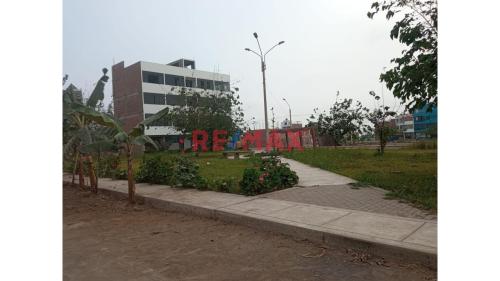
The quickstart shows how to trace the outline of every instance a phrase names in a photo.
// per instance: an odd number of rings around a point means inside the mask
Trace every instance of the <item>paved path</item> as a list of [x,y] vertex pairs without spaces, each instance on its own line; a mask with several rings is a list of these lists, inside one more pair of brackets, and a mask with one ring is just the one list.
[[324,170],[307,165],[291,159],[281,157],[281,161],[289,164],[291,169],[296,172],[299,177],[298,185],[305,187],[313,186],[330,185],[343,185],[356,182],[356,181],[350,178],[340,175]]
[[[163,209],[197,214],[231,222],[242,224],[274,232],[287,234],[319,243],[331,244],[338,246],[344,244],[355,245],[363,247],[375,254],[383,256],[387,254],[398,256],[435,266],[437,250],[437,225],[434,221],[400,217],[329,207],[266,198],[250,197],[240,195],[190,189],[180,189],[159,185],[137,184],[137,194],[144,199],[145,203]],[[99,179],[99,189],[125,196],[127,192],[127,181],[121,180]],[[65,175],[63,181],[71,182],[71,175]]]
[[291,159],[281,158],[282,162],[288,163],[291,169],[295,171],[299,177],[299,182],[297,187],[287,189],[261,195],[260,197],[281,200],[347,209],[399,216],[422,219],[434,220],[438,219],[436,215],[417,208],[409,204],[393,199],[386,199],[385,195],[388,191],[375,187],[354,187],[348,183],[355,183],[355,180],[324,170],[307,165]]
[[354,187],[350,185],[329,185],[331,186],[299,187],[295,187],[261,195],[260,197],[281,200],[311,204],[332,207],[355,210],[406,217],[432,220],[436,220],[437,216],[395,199],[385,199],[386,191],[382,189],[373,187]]

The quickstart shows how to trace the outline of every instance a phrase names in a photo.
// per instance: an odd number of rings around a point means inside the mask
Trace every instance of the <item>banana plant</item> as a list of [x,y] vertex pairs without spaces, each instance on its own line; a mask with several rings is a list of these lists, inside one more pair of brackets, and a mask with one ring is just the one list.
[[[92,122],[80,113],[80,108],[84,107],[91,111],[96,111],[96,105],[104,99],[104,88],[106,83],[110,78],[106,75],[108,70],[103,67],[103,74],[97,83],[88,100],[84,102],[80,91],[72,84],[67,87],[63,92],[63,143],[64,141],[63,153],[66,158],[74,155],[73,183],[77,167],[78,167],[79,181],[80,188],[84,188],[83,165],[83,157],[87,158],[89,165],[89,175],[91,182],[91,187],[97,191],[97,179],[92,162],[92,158],[91,154],[82,153],[81,149],[84,145],[88,145],[100,140],[113,133],[109,128],[103,128],[93,125]],[[63,79],[63,85],[67,80],[67,75]]]
[[[104,113],[96,111],[84,106],[74,109],[88,120],[100,125],[113,129],[117,132],[112,139],[112,143],[124,150],[127,160],[128,199],[129,203],[133,204],[136,202],[135,197],[135,190],[136,192],[134,174],[132,163],[134,151],[136,147],[142,147],[147,143],[151,144],[156,149],[158,149],[157,144],[148,136],[144,134],[145,128],[154,122],[171,115],[168,107],[147,118],[127,132],[116,119]],[[90,147],[88,144],[82,151]]]

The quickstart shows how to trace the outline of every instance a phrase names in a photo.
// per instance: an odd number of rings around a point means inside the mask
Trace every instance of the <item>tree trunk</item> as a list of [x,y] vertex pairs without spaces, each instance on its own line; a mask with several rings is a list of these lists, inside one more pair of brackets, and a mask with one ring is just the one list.
[[384,153],[384,152],[386,141],[385,137],[386,138],[384,130],[385,130],[385,125],[383,121],[382,126],[379,130],[380,146],[380,154],[383,155]]
[[79,187],[82,189],[84,189],[84,185],[85,185],[84,181],[83,166],[83,161],[81,155],[82,154],[79,154],[78,159],[78,164],[79,182]]
[[[98,170],[100,163],[101,165],[101,152],[99,151],[97,155],[97,168]],[[100,173],[99,175],[99,171],[97,171],[96,174],[96,193],[97,191],[98,184]]]
[[132,153],[131,149],[132,149],[130,144],[127,144],[127,166],[128,186],[128,193],[129,203],[134,204],[135,204],[135,182],[133,174],[132,159]]
[[72,185],[76,184],[75,183],[75,178],[76,170],[78,165],[79,151],[75,151],[75,160],[73,169],[72,174]]
[[96,175],[94,169],[93,160],[91,155],[90,155],[88,156],[87,157],[88,161],[88,165],[90,182],[91,190],[95,193],[97,193],[97,180]]

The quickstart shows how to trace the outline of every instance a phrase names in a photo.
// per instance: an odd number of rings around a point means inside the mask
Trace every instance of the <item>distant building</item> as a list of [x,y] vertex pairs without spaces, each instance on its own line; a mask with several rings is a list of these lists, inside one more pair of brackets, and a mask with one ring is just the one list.
[[429,111],[427,110],[429,106],[424,106],[423,108],[416,110],[413,114],[414,126],[415,136],[417,139],[428,138],[432,138],[437,137],[437,109],[436,107]]
[[281,129],[289,129],[287,128],[294,129],[298,129],[303,128],[302,122],[290,123],[290,121],[287,117],[282,123],[281,121]]
[[[180,59],[168,64],[155,63],[140,61],[126,67],[123,61],[112,66],[113,93],[115,116],[122,121],[125,129],[129,130],[148,117],[167,107],[183,106],[187,102],[179,98],[181,88],[189,88],[196,92],[230,91],[230,79],[229,75],[195,69],[195,60]],[[150,136],[165,148],[178,148],[179,133],[173,126],[165,121],[146,128],[145,134]],[[187,139],[184,146],[189,147],[190,143]]]
[[414,120],[412,115],[410,114],[401,114],[403,115],[399,115],[394,118],[395,126],[398,132],[398,134],[401,138],[406,139],[412,139],[415,137],[414,124]]
[[282,129],[286,129],[291,127],[290,120],[286,118],[282,123],[281,121],[281,127]]

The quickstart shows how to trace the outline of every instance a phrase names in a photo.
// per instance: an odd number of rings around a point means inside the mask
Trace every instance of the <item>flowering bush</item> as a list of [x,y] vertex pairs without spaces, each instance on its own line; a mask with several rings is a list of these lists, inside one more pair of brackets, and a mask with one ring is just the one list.
[[255,195],[291,187],[298,183],[298,177],[294,171],[292,171],[286,163],[282,163],[278,157],[273,155],[265,158],[261,158],[258,164],[258,168],[248,168],[244,170],[243,178],[240,182],[240,188],[242,193],[246,195]]

